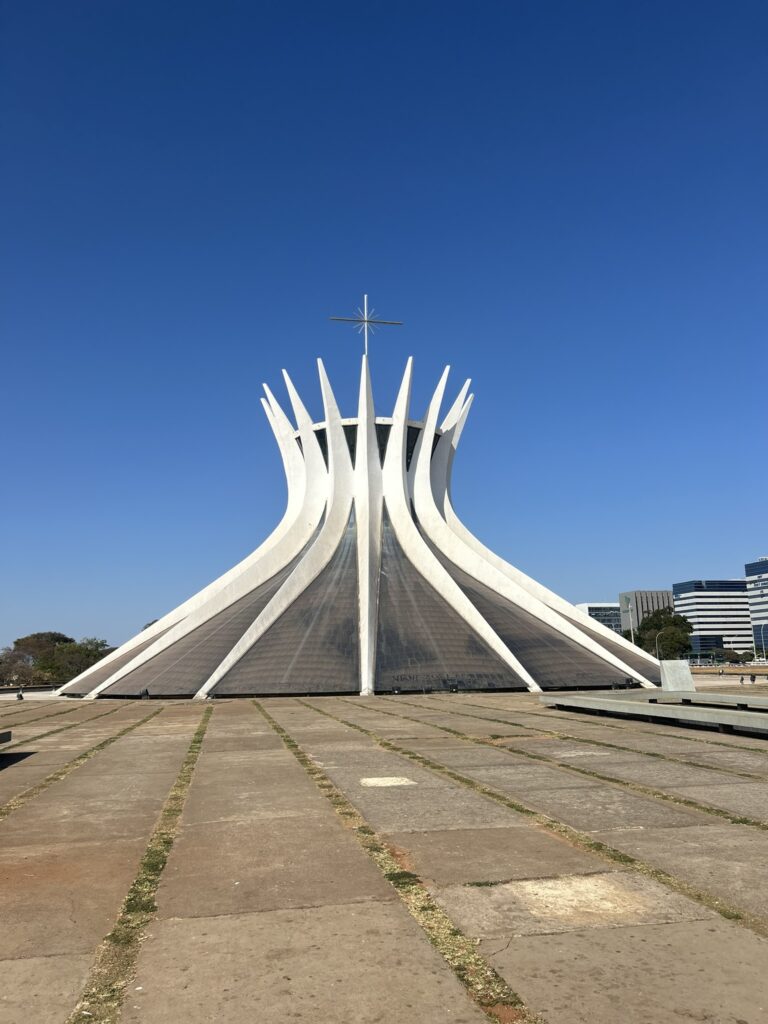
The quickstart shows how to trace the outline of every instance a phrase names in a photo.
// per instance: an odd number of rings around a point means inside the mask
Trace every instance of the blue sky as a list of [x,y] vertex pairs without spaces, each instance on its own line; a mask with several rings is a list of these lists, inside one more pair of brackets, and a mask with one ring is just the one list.
[[284,490],[279,461],[258,401],[262,380],[283,394],[279,370],[285,365],[315,413],[321,409],[313,359],[323,355],[344,414],[355,412],[359,338],[326,317],[350,312],[367,290],[380,313],[406,324],[373,340],[372,363],[378,412],[388,414],[407,354],[415,355],[414,415],[421,413],[444,364],[451,363],[453,388],[471,375],[476,399],[455,466],[454,501],[467,524],[496,550],[571,600],[614,600],[620,589],[663,587],[682,579],[741,575],[744,561],[767,553],[765,377],[768,137],[766,130],[768,7],[758,2],[295,3],[32,0],[5,7],[2,49],[2,288],[3,388],[0,643],[45,628],[121,641],[242,558],[267,534],[282,513]]

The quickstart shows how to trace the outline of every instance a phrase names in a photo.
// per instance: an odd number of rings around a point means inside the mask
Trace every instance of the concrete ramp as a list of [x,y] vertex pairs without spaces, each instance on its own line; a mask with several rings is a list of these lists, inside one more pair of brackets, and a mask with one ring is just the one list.
[[730,694],[708,692],[704,694],[695,691],[635,690],[634,691],[590,693],[546,693],[539,697],[540,702],[549,707],[588,714],[601,715],[718,730],[722,732],[737,732],[768,737],[768,695],[747,696],[742,693]]

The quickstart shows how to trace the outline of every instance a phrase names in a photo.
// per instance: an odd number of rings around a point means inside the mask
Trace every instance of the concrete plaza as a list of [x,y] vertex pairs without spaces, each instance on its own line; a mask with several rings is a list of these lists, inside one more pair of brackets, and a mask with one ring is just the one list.
[[[706,731],[581,716],[544,708],[530,693],[155,702],[46,699],[0,706],[0,729],[13,729],[13,743],[0,752],[1,969],[0,1020],[5,1024],[111,1020],[142,1024],[296,1020],[340,1024],[394,1022],[548,1021],[552,1024],[663,1024],[686,1021],[742,1024],[768,1020],[768,830],[768,741]],[[177,816],[167,858],[156,871],[153,907],[132,961],[114,969],[115,1008],[107,1014],[82,996],[101,982],[93,967],[144,861],[170,793]],[[515,999],[479,999],[457,941],[477,952],[473,969],[494,971]],[[199,757],[188,753],[206,715]],[[444,944],[436,920],[449,923]]]

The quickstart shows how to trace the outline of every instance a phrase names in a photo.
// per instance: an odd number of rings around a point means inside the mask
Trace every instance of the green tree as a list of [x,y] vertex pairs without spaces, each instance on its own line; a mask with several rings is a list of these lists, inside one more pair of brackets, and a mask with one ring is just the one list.
[[51,655],[58,645],[74,643],[74,638],[59,632],[48,631],[35,633],[16,639],[13,644],[13,653],[30,658],[35,663],[39,658]]
[[114,649],[105,640],[96,638],[84,638],[80,641],[57,645],[49,657],[37,660],[36,667],[46,674],[51,681],[57,683],[67,682],[86,670]]
[[690,635],[693,629],[687,618],[676,613],[671,609],[666,608],[655,611],[646,617],[635,631],[635,644],[649,653],[656,655],[658,636],[658,649],[660,657],[667,659],[675,659],[684,656],[690,649]]
[[98,661],[114,649],[104,640],[96,638],[85,638],[78,642],[63,633],[53,632],[40,632],[17,639],[12,646],[0,651],[0,681],[7,685],[60,684],[67,682]]

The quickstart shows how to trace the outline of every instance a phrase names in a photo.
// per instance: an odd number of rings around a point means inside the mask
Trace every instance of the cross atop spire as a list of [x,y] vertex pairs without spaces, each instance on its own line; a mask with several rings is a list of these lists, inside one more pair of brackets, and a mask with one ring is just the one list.
[[364,333],[364,348],[366,357],[368,353],[368,336],[369,330],[373,334],[376,328],[385,325],[402,325],[402,322],[394,321],[388,321],[376,318],[374,308],[368,309],[368,295],[364,294],[363,308],[357,307],[357,316],[351,317],[329,317],[329,320],[344,322],[349,322],[355,324],[358,333]]

